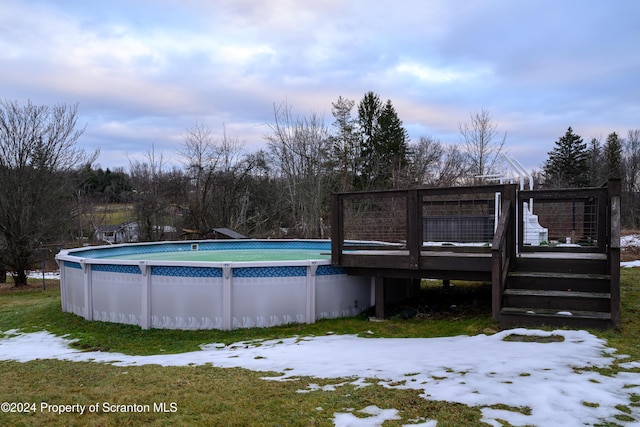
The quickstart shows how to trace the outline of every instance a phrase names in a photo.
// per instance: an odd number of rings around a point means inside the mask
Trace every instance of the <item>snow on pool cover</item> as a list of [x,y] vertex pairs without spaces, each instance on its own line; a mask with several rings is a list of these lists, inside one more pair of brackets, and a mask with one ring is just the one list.
[[[504,420],[515,426],[579,426],[599,424],[604,420],[613,421],[618,425],[637,425],[640,421],[640,407],[631,403],[631,399],[640,394],[640,364],[606,346],[606,342],[585,331],[560,330],[549,332],[536,330],[514,329],[490,335],[464,336],[437,338],[364,338],[351,335],[333,335],[318,337],[297,337],[268,341],[253,341],[228,345],[212,344],[202,346],[202,350],[188,353],[136,356],[105,352],[83,352],[69,346],[70,341],[44,332],[22,334],[7,330],[0,340],[0,360],[30,361],[38,359],[55,359],[76,362],[109,363],[118,366],[155,364],[163,366],[185,366],[209,363],[220,368],[240,367],[257,371],[275,371],[283,374],[265,379],[278,381],[302,377],[350,379],[345,382],[323,387],[308,382],[300,393],[326,392],[347,384],[366,387],[365,378],[373,378],[384,387],[417,389],[425,399],[454,402],[481,407],[484,422],[494,426],[503,425],[497,420]],[[372,405],[334,414],[334,424],[341,427],[381,425],[386,419],[399,419],[398,410]],[[552,335],[562,339],[529,342],[505,340],[507,336],[548,337]],[[591,368],[607,368],[615,365],[621,371],[614,375],[603,375]],[[500,404],[516,408],[530,408],[529,414],[491,407]],[[421,426],[435,426],[437,420],[430,420],[426,413]],[[636,420],[627,422],[614,417],[622,415]]]

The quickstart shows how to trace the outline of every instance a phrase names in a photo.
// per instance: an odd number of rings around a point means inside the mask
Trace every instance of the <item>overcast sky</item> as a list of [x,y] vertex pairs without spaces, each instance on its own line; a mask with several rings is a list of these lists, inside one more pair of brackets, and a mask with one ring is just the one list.
[[640,127],[640,2],[633,0],[405,0],[328,0],[316,1],[284,0],[118,0],[104,1],[51,0],[3,0],[0,9],[0,98],[47,105],[79,103],[79,123],[87,127],[80,143],[88,150],[101,149],[97,163],[104,167],[128,167],[130,160],[142,159],[152,146],[177,165],[185,131],[201,122],[221,137],[224,124],[228,135],[238,139],[249,153],[264,147],[275,105],[286,101],[296,115],[320,114],[332,124],[331,105],[340,96],[360,101],[367,90],[392,101],[413,142],[426,135],[447,143],[460,143],[458,125],[483,108],[489,111],[500,132],[507,132],[507,150],[529,169],[541,166],[555,142],[570,126],[586,140],[616,132],[621,136]]

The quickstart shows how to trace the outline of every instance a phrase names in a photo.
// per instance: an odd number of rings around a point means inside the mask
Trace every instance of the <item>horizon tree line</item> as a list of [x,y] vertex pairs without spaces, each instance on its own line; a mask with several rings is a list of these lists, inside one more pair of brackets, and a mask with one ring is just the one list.
[[[220,137],[204,123],[197,123],[183,134],[183,144],[179,151],[182,167],[168,166],[163,155],[151,147],[143,160],[130,162],[128,173],[123,167],[104,170],[93,165],[98,153],[87,153],[76,147],[84,129],[77,126],[77,105],[36,106],[29,102],[22,107],[15,101],[0,101],[0,282],[4,269],[9,270],[16,284],[26,284],[26,271],[38,258],[38,250],[51,244],[56,247],[81,245],[107,217],[99,208],[115,202],[131,206],[126,220],[138,223],[139,240],[150,241],[168,238],[163,225],[171,225],[185,236],[205,236],[212,228],[226,227],[252,237],[327,237],[330,193],[337,192],[479,184],[479,177],[499,172],[501,156],[506,152],[506,133],[502,133],[487,110],[471,113],[468,121],[459,123],[460,138],[457,144],[448,144],[425,135],[412,142],[390,99],[385,101],[373,92],[367,92],[359,102],[341,97],[332,103],[333,122],[328,127],[323,117],[315,113],[298,116],[286,102],[274,106],[265,149],[247,154],[238,139],[227,134],[225,126]],[[536,172],[545,187],[598,185],[612,175],[623,178],[625,226],[639,226],[640,130],[629,131],[626,140],[611,133],[603,143],[596,137],[587,144],[570,128],[558,140],[541,170]]]

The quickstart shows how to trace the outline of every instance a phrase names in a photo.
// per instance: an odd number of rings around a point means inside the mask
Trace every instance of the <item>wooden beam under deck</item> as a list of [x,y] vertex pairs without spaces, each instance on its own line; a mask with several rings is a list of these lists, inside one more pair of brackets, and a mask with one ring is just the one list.
[[341,267],[352,274],[360,274],[370,276],[378,273],[388,277],[398,277],[431,278],[461,280],[490,280],[492,268],[490,252],[445,252],[423,251],[420,255],[418,268],[415,268],[408,251],[397,251],[366,251],[346,252],[342,254]]

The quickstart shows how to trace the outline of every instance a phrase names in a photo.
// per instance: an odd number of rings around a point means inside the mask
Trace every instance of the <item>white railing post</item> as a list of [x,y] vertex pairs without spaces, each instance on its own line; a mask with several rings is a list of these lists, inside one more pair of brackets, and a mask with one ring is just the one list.
[[141,314],[140,325],[142,329],[149,329],[151,325],[151,266],[146,265],[145,261],[140,261],[139,266],[141,273]]
[[223,272],[222,295],[222,330],[232,330],[232,306],[231,302],[232,294],[232,267],[231,263],[225,263],[222,268]]
[[87,263],[84,259],[79,262],[82,268],[83,274],[84,300],[84,318],[89,321],[93,320],[93,314],[92,291],[92,271],[91,264]]
[[310,263],[307,267],[306,288],[306,323],[311,324],[315,322],[316,316],[316,274],[318,266],[316,261],[310,261]]

